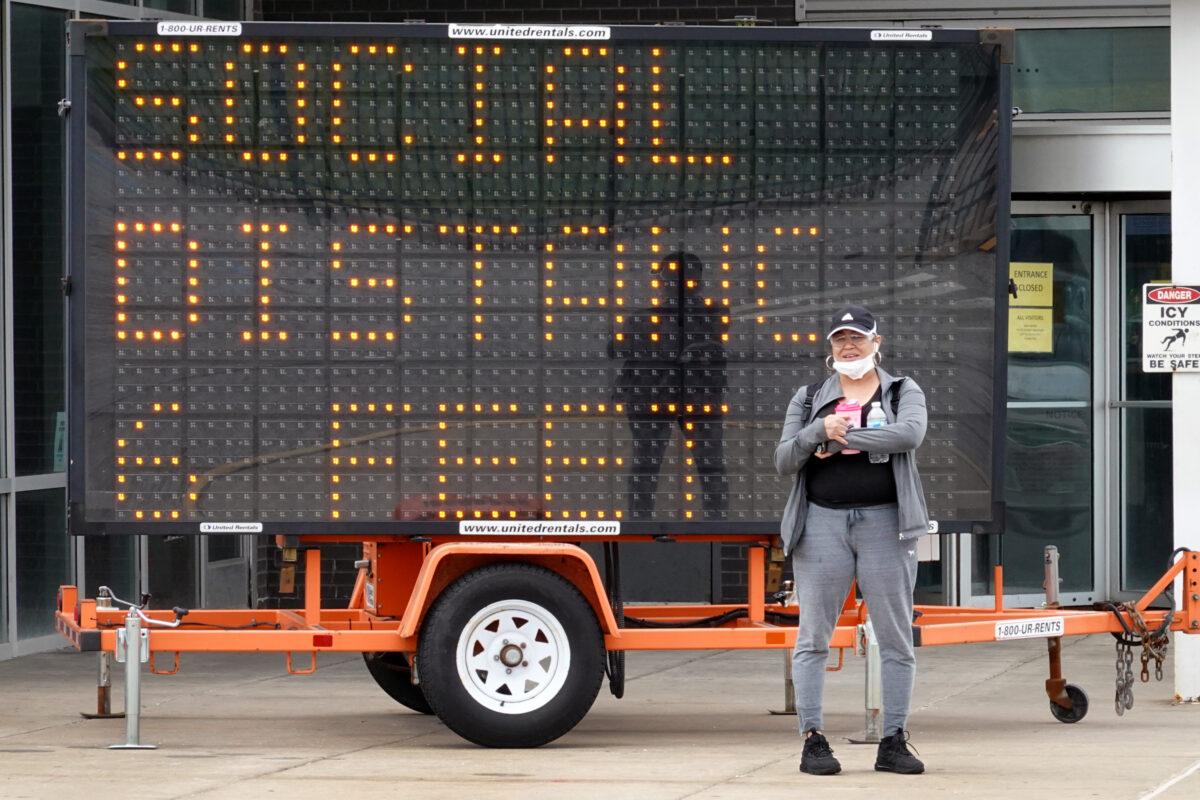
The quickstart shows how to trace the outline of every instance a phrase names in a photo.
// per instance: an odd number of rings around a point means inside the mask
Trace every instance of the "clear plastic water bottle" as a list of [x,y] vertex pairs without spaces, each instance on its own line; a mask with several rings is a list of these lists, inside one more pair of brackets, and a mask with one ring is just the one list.
[[[866,426],[868,429],[884,427],[887,424],[885,412],[884,413],[880,400],[872,403],[871,408],[868,414]],[[887,463],[890,457],[888,453],[881,453],[869,452],[869,462],[875,464]]]

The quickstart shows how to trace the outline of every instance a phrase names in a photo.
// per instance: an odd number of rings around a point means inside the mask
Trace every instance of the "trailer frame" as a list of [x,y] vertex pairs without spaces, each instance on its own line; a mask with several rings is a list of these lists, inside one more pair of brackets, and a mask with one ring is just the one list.
[[[181,652],[279,652],[288,655],[288,671],[302,675],[314,671],[319,652],[416,652],[423,615],[441,588],[476,566],[506,561],[547,565],[584,590],[604,633],[604,646],[608,651],[719,649],[786,649],[795,646],[796,627],[769,621],[765,587],[765,558],[769,540],[754,537],[747,549],[748,595],[745,604],[628,605],[622,609],[627,617],[679,624],[673,627],[642,628],[619,625],[593,559],[584,549],[566,542],[487,542],[446,538],[418,544],[398,537],[382,537],[366,543],[377,559],[391,547],[420,548],[424,554],[409,586],[388,590],[392,594],[408,593],[402,615],[374,613],[365,607],[371,564],[361,565],[348,609],[321,608],[320,545],[329,538],[303,537],[305,571],[303,607],[275,609],[188,609],[182,628],[149,630],[150,670],[157,674],[175,674]],[[1109,610],[1075,610],[1056,607],[1012,608],[1003,605],[1002,566],[994,566],[995,602],[991,608],[919,605],[913,627],[915,645],[926,646],[995,642],[997,622],[1062,617],[1062,636],[1124,632],[1121,620]],[[1200,551],[1186,551],[1134,605],[1149,626],[1161,626],[1170,614],[1169,631],[1200,633]],[[59,588],[55,628],[79,651],[115,652],[125,613],[120,609],[80,597],[76,586],[65,585]],[[851,590],[830,646],[841,650],[854,648],[856,627],[866,621],[869,609]],[[1184,591],[1179,611],[1154,610],[1151,605],[1179,577],[1184,578]],[[716,627],[687,627],[716,614],[738,617]],[[175,610],[146,610],[144,615],[166,623],[178,618]],[[293,653],[309,654],[312,667],[297,670],[290,660]],[[174,666],[169,671],[156,668],[155,654],[173,654]],[[770,608],[777,616],[797,613],[794,604]]]

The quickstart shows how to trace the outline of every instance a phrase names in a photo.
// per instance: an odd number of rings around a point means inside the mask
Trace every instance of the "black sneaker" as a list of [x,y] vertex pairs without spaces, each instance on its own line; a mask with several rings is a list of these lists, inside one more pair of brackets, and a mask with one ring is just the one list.
[[910,752],[907,744],[908,734],[904,731],[897,731],[896,733],[881,740],[878,749],[875,770],[893,772],[901,774],[920,774],[924,772],[924,764]]
[[841,769],[840,763],[834,756],[831,748],[826,738],[820,733],[813,732],[805,737],[800,766],[800,772],[816,775],[831,775],[839,773]]

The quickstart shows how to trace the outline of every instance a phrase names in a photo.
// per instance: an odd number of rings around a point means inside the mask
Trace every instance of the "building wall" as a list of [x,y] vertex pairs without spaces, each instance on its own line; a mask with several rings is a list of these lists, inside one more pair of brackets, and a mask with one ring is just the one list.
[[[144,0],[138,3],[97,0],[0,0],[0,70],[5,76],[0,131],[0,173],[5,183],[0,194],[0,266],[3,270],[3,360],[7,366],[0,374],[0,563],[0,659],[62,646],[62,639],[54,631],[53,612],[57,587],[65,583],[80,583],[91,597],[102,582],[126,598],[138,595],[138,561],[134,537],[80,540],[66,534],[64,421],[66,385],[62,278],[64,267],[64,126],[56,107],[66,92],[65,22],[77,16],[105,16],[113,18],[180,17],[201,12],[201,0],[170,0],[168,12],[166,0]],[[242,0],[207,0],[210,14],[238,15]]]
[[965,19],[992,19],[1008,21],[1043,19],[1144,19],[1149,16],[1169,17],[1170,3],[1166,0],[1041,0],[1035,3],[1023,0],[795,0],[797,17],[805,22],[819,24],[845,24],[858,21],[895,22]]
[[[305,577],[305,559],[303,551],[299,552],[295,567],[294,591],[284,593],[280,591],[282,552],[274,543],[273,537],[256,537],[256,543],[253,595],[258,608],[295,608],[303,605],[303,592]],[[361,557],[361,543],[348,543],[339,545],[325,545],[321,546],[322,560],[322,606],[326,608],[347,608],[357,573],[353,563]]]
[[771,2],[708,2],[696,0],[611,0],[601,3],[578,0],[401,0],[346,0],[337,4],[316,0],[257,0],[257,19],[277,21],[346,21],[399,22],[419,20],[431,23],[460,22],[488,22],[569,23],[604,22],[612,24],[648,24],[667,23],[714,24],[742,15],[751,15],[774,24],[796,24],[796,0],[775,0]]

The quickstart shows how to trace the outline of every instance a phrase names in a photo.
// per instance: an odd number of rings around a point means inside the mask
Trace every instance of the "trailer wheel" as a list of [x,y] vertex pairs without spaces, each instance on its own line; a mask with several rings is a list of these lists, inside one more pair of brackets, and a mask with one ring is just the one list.
[[432,714],[433,711],[425,697],[421,687],[412,683],[412,671],[410,663],[404,653],[394,652],[364,652],[363,657],[369,672],[381,689],[397,702],[414,711],[424,714]]
[[440,595],[423,622],[418,654],[424,691],[434,711],[450,729],[474,743],[494,747],[536,747],[554,740],[571,730],[585,715],[596,698],[604,675],[604,648],[600,628],[590,605],[575,587],[552,571],[528,564],[510,563],[487,566],[463,575]]
[[1066,684],[1065,691],[1072,704],[1071,709],[1066,709],[1050,701],[1050,708],[1052,715],[1059,721],[1065,723],[1074,723],[1083,719],[1088,711],[1088,697],[1086,693],[1081,687],[1071,684]]

